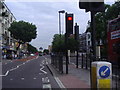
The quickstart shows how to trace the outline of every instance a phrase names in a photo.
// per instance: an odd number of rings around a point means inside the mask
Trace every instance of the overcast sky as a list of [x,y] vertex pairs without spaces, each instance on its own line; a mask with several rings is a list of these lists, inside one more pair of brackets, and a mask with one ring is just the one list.
[[[59,33],[58,24],[58,11],[63,10],[64,10],[68,13],[74,13],[74,23],[78,23],[78,24],[80,27],[80,33],[81,33],[85,32],[87,25],[88,20],[90,20],[90,13],[85,13],[85,11],[80,9],[79,10],[79,5],[78,1],[80,0],[74,0],[73,2],[69,2],[64,0],[45,0],[5,0],[7,1],[6,4],[18,21],[21,20],[27,21],[36,25],[37,27],[37,38],[33,40],[32,40],[31,44],[37,48],[39,49],[39,47],[48,48],[48,45],[51,45],[51,43],[53,39],[54,34],[58,34]],[[65,24],[64,22],[65,18],[65,14],[61,14],[62,30],[63,35],[65,32]],[[115,1],[113,0],[107,0],[106,4],[107,3],[111,4]]]

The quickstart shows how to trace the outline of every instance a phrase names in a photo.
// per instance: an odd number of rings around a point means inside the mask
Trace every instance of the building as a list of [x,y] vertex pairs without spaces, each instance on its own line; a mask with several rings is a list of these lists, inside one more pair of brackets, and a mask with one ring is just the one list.
[[3,56],[7,55],[5,56],[9,58],[12,57],[12,53],[14,53],[15,43],[15,39],[12,38],[9,31],[8,30],[8,29],[13,21],[17,20],[16,19],[9,9],[8,8],[4,2],[1,2],[1,6],[2,6],[0,9],[0,15],[1,13],[0,18],[0,23],[1,21],[0,26],[0,35],[1,39],[0,40],[1,40],[2,52]]
[[80,45],[79,46],[80,52],[89,53],[90,53],[92,43],[91,40],[91,33],[90,32],[86,32],[84,33],[79,35],[80,41]]
[[51,54],[52,50],[52,45],[50,45],[48,46],[49,54]]
[[80,43],[79,48],[81,53],[82,52],[86,52],[86,33],[81,34],[79,35]]
[[92,33],[88,32],[86,34],[86,52],[89,53],[90,53],[92,47],[91,34]]

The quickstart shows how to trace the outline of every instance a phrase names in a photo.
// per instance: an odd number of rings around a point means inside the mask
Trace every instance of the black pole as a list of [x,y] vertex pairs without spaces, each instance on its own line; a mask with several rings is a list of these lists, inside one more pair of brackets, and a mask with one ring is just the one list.
[[66,74],[68,74],[68,50],[67,46],[69,46],[67,44],[68,40],[68,36],[66,32],[65,34],[65,43],[66,49],[65,53],[66,59]]
[[88,64],[87,66],[88,61],[87,63],[88,59],[87,54],[86,52],[86,69],[88,69]]
[[96,59],[96,38],[95,34],[96,36],[95,25],[95,16],[96,12],[92,11],[91,12],[91,30],[92,32],[91,33],[92,45],[93,58],[94,60],[93,61],[97,60]]
[[59,32],[61,38],[61,24],[60,13],[59,14]]
[[68,51],[66,49],[66,74],[68,74]]
[[77,51],[76,60],[76,68],[78,68],[78,58],[79,46],[78,41],[79,43],[79,27],[76,22],[75,27],[75,39],[77,43],[76,46],[76,53]]
[[95,61],[96,59],[96,40],[95,42],[96,38],[95,34],[96,36],[95,27],[95,16],[96,12],[95,11],[91,11],[91,31],[93,32],[91,32],[92,46],[92,54],[93,54],[91,58],[92,59],[94,60],[91,60],[90,61],[90,76],[91,88],[92,86],[92,75],[91,70],[92,72],[91,68],[91,65],[92,61]]
[[82,54],[82,69],[83,67],[83,52]]
[[78,68],[78,49],[77,51],[76,62],[76,68]]

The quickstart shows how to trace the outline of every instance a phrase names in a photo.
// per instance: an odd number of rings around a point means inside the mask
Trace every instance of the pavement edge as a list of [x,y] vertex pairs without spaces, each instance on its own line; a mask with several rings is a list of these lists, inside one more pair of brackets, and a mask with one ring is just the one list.
[[47,65],[46,65],[49,70],[51,73],[53,77],[54,77],[60,88],[65,88],[65,87],[56,75],[53,70],[51,65],[49,64]]

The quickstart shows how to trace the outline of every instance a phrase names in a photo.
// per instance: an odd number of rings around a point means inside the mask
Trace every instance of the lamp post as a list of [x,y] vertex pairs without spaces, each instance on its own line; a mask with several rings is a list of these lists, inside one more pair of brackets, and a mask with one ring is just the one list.
[[59,29],[60,39],[61,37],[61,20],[60,13],[66,13],[64,12],[66,11],[62,10],[57,12],[59,12]]

